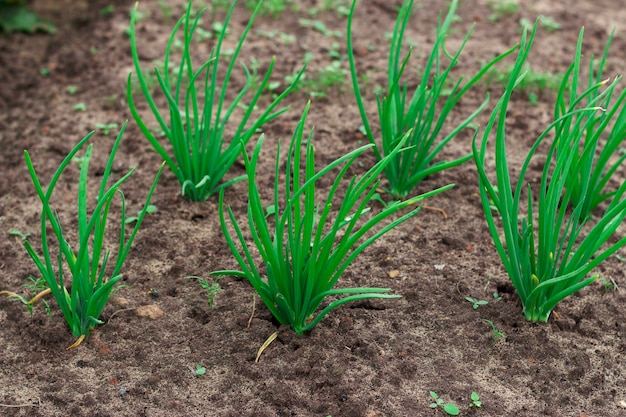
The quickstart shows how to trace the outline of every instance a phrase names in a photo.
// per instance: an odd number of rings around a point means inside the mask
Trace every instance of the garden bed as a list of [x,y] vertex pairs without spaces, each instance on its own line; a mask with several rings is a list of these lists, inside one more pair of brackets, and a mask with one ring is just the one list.
[[[418,186],[419,194],[454,182],[456,187],[425,202],[446,212],[426,209],[373,244],[347,269],[338,286],[389,287],[403,298],[349,303],[330,313],[314,330],[298,338],[289,328],[280,328],[245,279],[222,277],[211,309],[205,293],[189,275],[209,277],[211,271],[237,268],[219,225],[217,196],[196,204],[180,196],[180,185],[172,173],[165,170],[152,201],[158,211],[147,216],[123,269],[124,285],[104,311],[102,324],[77,349],[64,350],[75,341],[52,300],[50,318],[40,303],[31,318],[22,304],[0,298],[0,416],[17,416],[419,416],[444,415],[442,410],[431,410],[430,390],[461,408],[461,415],[500,416],[618,416],[626,414],[626,305],[624,263],[613,255],[597,269],[602,278],[559,304],[547,324],[527,323],[519,300],[501,264],[485,222],[473,161],[429,177]],[[0,289],[18,290],[36,270],[14,230],[38,236],[40,206],[21,154],[27,149],[44,184],[75,143],[98,125],[130,121],[113,170],[118,176],[134,165],[138,170],[123,187],[131,213],[139,210],[161,161],[130,116],[125,98],[126,78],[133,69],[127,34],[128,14],[134,1],[33,1],[30,8],[57,25],[57,34],[14,34],[0,38],[0,222]],[[346,19],[339,10],[323,11],[323,1],[299,1],[299,10],[258,17],[240,56],[248,66],[256,59],[261,75],[273,56],[277,57],[273,80],[282,82],[301,67],[305,54],[312,53],[305,88],[287,98],[292,110],[264,127],[265,138],[259,176],[262,197],[270,201],[276,144],[289,141],[308,99],[312,101],[306,130],[315,125],[316,163],[320,167],[368,141],[358,129],[362,123],[352,93],[345,53]],[[528,62],[534,70],[562,74],[572,61],[580,26],[585,26],[584,61],[601,54],[612,27],[618,27],[605,74],[617,77],[626,65],[626,11],[618,0],[524,2],[516,12],[495,16],[488,0],[462,3],[449,45],[455,48],[474,21],[477,25],[452,77],[471,77],[483,64],[519,41],[521,18],[551,17],[561,28],[540,27]],[[385,85],[388,39],[400,1],[361,0],[355,15],[353,36],[358,68],[370,115],[376,113],[375,87]],[[508,114],[510,165],[518,167],[535,139],[552,120],[555,93],[547,90],[515,95]],[[183,1],[141,2],[138,9],[145,14],[137,28],[138,47],[144,67],[161,58],[171,28],[182,12]],[[423,1],[414,15],[406,37],[416,45],[410,72],[415,75],[431,46],[438,13],[448,2]],[[493,102],[477,121],[483,126],[503,88],[496,82],[474,87],[451,115],[450,124],[463,120],[491,93]],[[78,170],[74,165],[58,184],[53,206],[68,225],[75,210]],[[94,137],[93,177],[100,176],[117,131],[114,127],[107,137],[100,128]],[[238,217],[246,216],[247,186],[240,182],[226,190],[225,199]],[[452,158],[470,153],[473,131],[465,130],[444,151],[441,157]],[[234,46],[251,13],[241,5],[236,9],[226,47]],[[136,307],[154,304],[163,314],[153,318],[138,317]],[[195,44],[196,63],[209,57],[211,40]],[[277,329],[279,335],[255,363],[258,348]],[[482,408],[468,408],[472,391],[479,393]],[[245,174],[243,164],[237,162],[228,177]],[[365,168],[376,162],[372,152],[360,159]],[[492,328],[483,319],[491,321],[505,336],[494,340]],[[139,93],[135,94],[143,115],[150,115]],[[465,297],[489,301],[475,308]],[[234,75],[233,86],[242,84],[243,71]],[[541,165],[532,165],[532,175],[539,179]],[[620,168],[613,181],[620,183],[626,173]],[[219,9],[215,19],[222,20],[226,13]],[[197,376],[197,365],[207,371]],[[112,3],[112,12],[100,12]],[[321,193],[331,186],[322,182]]]

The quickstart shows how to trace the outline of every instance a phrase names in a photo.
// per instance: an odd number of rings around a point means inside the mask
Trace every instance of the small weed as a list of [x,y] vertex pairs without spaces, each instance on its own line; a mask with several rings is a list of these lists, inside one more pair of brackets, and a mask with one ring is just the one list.
[[618,286],[615,281],[612,277],[607,278],[606,276],[602,275],[600,275],[600,282],[604,291],[605,294],[613,291],[617,291],[618,290]]
[[157,5],[161,11],[165,19],[170,19],[172,16],[173,11],[173,7],[167,4],[167,2],[163,0],[158,0]]
[[111,130],[117,129],[119,124],[115,123],[96,123],[95,125],[96,129],[97,129],[101,130],[104,135],[107,136],[110,134]]
[[[136,216],[132,216],[125,219],[125,223],[128,224],[135,222],[136,222],[141,215],[142,211],[138,211]],[[148,205],[145,210],[146,214],[152,214],[157,211],[157,207],[154,205]]]
[[23,241],[24,241],[32,234],[28,232],[23,232],[19,230],[15,229],[11,229],[13,230],[9,230],[8,234],[12,236],[17,236]]
[[465,300],[471,303],[473,308],[474,309],[478,309],[479,306],[488,304],[488,301],[486,300],[479,300],[472,297],[465,297]]
[[514,0],[498,0],[489,2],[488,5],[494,12],[488,16],[488,20],[493,23],[497,21],[503,17],[508,15],[512,15],[518,12],[520,7]]
[[429,407],[433,409],[437,409],[437,408],[441,407],[446,414],[450,415],[455,416],[460,414],[460,410],[455,404],[451,403],[445,403],[444,399],[439,398],[438,394],[433,391],[430,391],[430,395],[434,402],[430,403]]
[[468,408],[473,408],[471,407],[480,408],[482,407],[482,402],[480,401],[480,397],[478,393],[476,392],[472,392],[470,396],[471,400],[471,403],[469,403]]
[[87,107],[85,103],[83,102],[77,102],[72,108],[73,111],[77,112],[81,111],[83,112],[87,110]]
[[197,279],[199,284],[201,288],[205,289],[207,292],[207,296],[208,304],[211,309],[214,307],[214,302],[216,294],[222,290],[218,283],[219,277],[214,279],[210,284],[208,280],[201,277],[195,276],[187,276],[184,278],[191,279]]
[[103,16],[113,13],[115,10],[115,6],[113,5],[108,5],[101,9],[100,9],[99,13],[102,17]]
[[39,70],[41,76],[45,77],[49,75],[50,75],[51,71],[49,68],[45,67],[44,67]]
[[329,30],[323,22],[318,20],[313,20],[301,18],[299,21],[300,25],[306,28],[311,28],[319,32],[326,37],[334,37],[341,38],[344,34],[340,31],[333,31]]
[[[531,104],[536,104],[538,101],[538,95],[546,91],[553,93],[558,92],[564,77],[564,73],[554,73],[542,71],[535,71],[528,64],[523,67],[526,75],[519,83],[517,87],[517,91],[526,94]],[[502,87],[506,86],[511,76],[513,70],[513,66],[505,66],[504,69],[493,67],[488,71],[485,77],[485,82],[487,86],[496,83]]]
[[496,300],[501,300],[502,298],[502,297],[499,293],[495,292],[493,294],[493,298]]
[[[539,26],[543,27],[549,34],[557,30],[561,29],[561,25],[555,21],[552,17],[546,16],[539,16],[538,19]],[[530,20],[525,18],[521,18],[519,22],[521,26],[519,31],[520,33],[525,30],[531,32],[535,23]]]
[[488,324],[491,328],[494,342],[496,342],[501,338],[506,338],[506,337],[505,333],[497,328],[492,321],[485,319],[480,319],[483,321]]
[[68,86],[66,89],[67,94],[71,95],[75,95],[77,93],[78,89],[78,87],[71,85],[72,86]]
[[194,370],[193,368],[193,374],[196,376],[202,376],[206,374],[206,368],[198,364],[197,364],[195,368]]

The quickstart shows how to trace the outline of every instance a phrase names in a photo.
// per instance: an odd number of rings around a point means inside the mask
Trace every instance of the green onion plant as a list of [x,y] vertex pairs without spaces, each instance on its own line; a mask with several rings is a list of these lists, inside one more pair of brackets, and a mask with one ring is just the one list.
[[[451,161],[436,161],[437,156],[448,143],[474,120],[488,104],[489,94],[473,113],[442,137],[442,131],[451,112],[469,89],[495,64],[514,50],[510,49],[483,66],[481,70],[464,85],[462,76],[457,82],[451,81],[450,72],[457,64],[459,57],[471,34],[471,29],[453,56],[446,51],[444,44],[454,18],[458,0],[453,0],[445,19],[438,18],[436,39],[422,73],[420,82],[411,96],[407,83],[400,82],[411,56],[411,50],[402,58],[405,34],[413,6],[413,0],[404,0],[395,24],[388,60],[388,88],[384,96],[377,99],[380,128],[380,140],[376,139],[365,109],[364,100],[359,86],[351,37],[353,18],[357,0],[353,0],[347,26],[347,46],[354,91],[367,138],[373,144],[376,157],[381,160],[392,152],[403,137],[410,132],[406,145],[411,149],[397,154],[385,169],[385,175],[389,183],[387,192],[397,198],[405,198],[425,178],[434,173],[457,166],[471,159],[471,153]],[[443,68],[443,55],[451,61]]]
[[[88,171],[93,145],[89,144],[80,166],[77,205],[77,241],[75,245],[69,244],[67,232],[63,230],[59,216],[51,207],[51,197],[60,177],[77,153],[89,140],[94,132],[90,133],[77,144],[64,159],[54,174],[45,191],[38,177],[28,152],[24,152],[28,170],[38,196],[43,206],[41,216],[41,248],[39,252],[35,250],[28,239],[24,241],[24,245],[61,310],[72,334],[79,339],[72,347],[77,346],[96,325],[103,323],[99,318],[110,296],[123,276],[120,272],[135,237],[142,223],[162,170],[162,165],[155,178],[143,208],[138,214],[136,224],[129,234],[126,228],[126,206],[124,196],[119,187],[134,173],[134,168],[107,188],[111,174],[114,158],[126,126],[126,122],[120,131],[114,144],[102,176],[98,194],[95,200],[95,206],[89,216],[88,181]],[[117,248],[112,257],[110,249],[106,249],[105,235],[111,207],[117,195],[121,199],[121,215]],[[51,241],[56,241],[56,245],[51,245]],[[72,279],[67,279],[67,272]],[[49,229],[53,235],[49,237]],[[58,252],[56,261],[54,254]]]
[[[265,209],[256,182],[257,170],[263,138],[259,139],[250,158],[243,151],[248,180],[248,225],[253,242],[248,242],[231,209],[227,210],[228,218],[234,229],[234,236],[229,232],[224,207],[224,192],[220,192],[220,221],[229,246],[242,271],[217,271],[212,274],[243,277],[249,280],[266,306],[281,324],[290,325],[297,335],[313,328],[327,314],[344,303],[369,298],[394,298],[399,296],[388,294],[389,288],[334,288],[342,274],[360,253],[382,235],[413,216],[421,209],[419,205],[394,221],[381,225],[388,217],[408,207],[414,206],[422,200],[452,187],[448,185],[416,197],[390,203],[380,213],[372,214],[370,205],[376,194],[380,174],[405,145],[408,135],[398,142],[398,146],[359,178],[351,177],[344,195],[339,195],[338,190],[349,170],[360,155],[374,146],[369,144],[347,153],[316,173],[314,159],[314,149],[311,142],[313,131],[308,136],[303,153],[304,126],[309,106],[307,105],[292,138],[287,156],[285,172],[281,175],[278,155],[275,163],[273,203]],[[320,200],[317,195],[316,184],[322,178],[334,178],[327,196]],[[251,247],[259,251],[262,263],[253,256]],[[280,177],[285,179],[284,186],[279,186]],[[334,299],[321,307],[327,297]]]
[[[274,65],[273,57],[266,74],[260,83],[256,84],[250,100],[245,104],[243,100],[251,89],[252,77],[247,67],[242,65],[245,76],[245,84],[228,106],[225,100],[234,67],[248,33],[263,2],[259,2],[238,42],[231,57],[220,87],[218,83],[218,69],[225,54],[222,49],[229,22],[237,2],[233,1],[218,36],[216,45],[209,60],[194,70],[190,49],[194,33],[200,22],[204,9],[192,17],[192,1],[189,1],[186,12],[174,27],[166,47],[162,71],[156,66],[155,71],[160,89],[167,99],[169,114],[169,123],[156,105],[139,61],[136,40],[137,5],[131,13],[130,26],[130,45],[137,78],[144,96],[160,127],[172,148],[171,154],[143,120],[134,102],[131,73],[128,78],[127,93],[130,110],[140,129],[180,182],[183,195],[194,201],[203,201],[221,189],[245,178],[241,176],[222,183],[224,176],[232,166],[240,153],[240,142],[247,143],[253,134],[265,124],[289,109],[274,110],[296,85],[304,70],[300,71],[291,84],[257,117],[252,117],[258,101],[268,85]],[[177,70],[170,70],[172,51],[178,32],[182,26],[183,44],[182,58]],[[229,144],[225,144],[226,126],[238,107],[242,109],[243,114]]]
[[[598,265],[626,244],[626,237],[609,241],[626,216],[626,200],[613,198],[603,215],[593,222],[584,222],[585,198],[574,200],[570,173],[579,160],[579,149],[585,141],[598,141],[598,136],[588,136],[586,127],[576,125],[576,117],[582,117],[585,121],[593,120],[593,113],[605,111],[600,106],[612,92],[616,83],[597,82],[571,100],[581,106],[570,105],[566,113],[557,113],[557,119],[539,136],[521,165],[517,182],[513,183],[509,170],[506,149],[506,115],[513,91],[524,75],[522,69],[535,35],[536,26],[530,35],[524,30],[511,78],[486,127],[480,147],[473,140],[473,155],[478,170],[480,194],[487,223],[499,255],[522,302],[525,316],[530,321],[547,321],[557,303],[595,280],[598,276],[589,274]],[[546,157],[539,185],[531,188],[527,173],[532,159]],[[495,127],[495,183],[490,179],[487,170],[487,142]],[[545,155],[537,155],[539,148],[550,137],[556,138],[548,145],[541,148]],[[576,73],[581,57],[579,48],[573,67]],[[626,187],[625,181],[615,195],[621,195]],[[583,195],[587,195],[588,187],[582,186]],[[565,126],[577,126],[574,130]]]
[[[590,60],[587,88],[588,94],[580,95],[576,93],[581,87],[579,82],[580,60],[576,59],[569,69],[561,85],[555,108],[555,120],[580,106],[581,99],[586,99],[588,106],[592,103],[603,108],[603,111],[578,113],[575,117],[564,119],[569,123],[559,123],[556,133],[557,138],[567,137],[583,129],[584,137],[581,146],[572,148],[574,159],[566,186],[572,190],[571,200],[574,207],[583,199],[582,217],[587,220],[592,212],[603,201],[622,198],[624,189],[608,188],[609,182],[626,158],[626,154],[621,146],[626,134],[626,90],[622,90],[613,103],[614,90],[610,88],[602,94],[600,88],[592,88],[603,83],[603,73],[613,35],[612,33],[607,42],[603,54],[599,60]],[[557,152],[569,153],[568,140],[558,141],[561,146],[557,147]],[[577,45],[576,55],[580,57],[582,46],[582,30]],[[600,94],[604,97],[598,100]]]

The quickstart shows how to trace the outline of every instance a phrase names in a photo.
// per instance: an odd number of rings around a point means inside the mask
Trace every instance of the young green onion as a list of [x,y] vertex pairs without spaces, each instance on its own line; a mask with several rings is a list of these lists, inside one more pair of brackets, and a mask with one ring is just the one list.
[[[162,170],[162,165],[155,178],[143,208],[138,214],[136,224],[129,235],[126,229],[126,205],[124,195],[119,188],[134,173],[134,168],[108,188],[114,158],[126,126],[126,122],[119,133],[109,156],[107,164],[103,173],[98,194],[95,200],[95,206],[89,216],[87,190],[89,164],[92,154],[92,144],[89,145],[82,160],[78,185],[77,212],[77,241],[75,245],[71,245],[61,225],[60,218],[52,208],[50,203],[53,192],[61,175],[77,153],[90,139],[94,132],[90,133],[77,144],[64,159],[54,174],[46,190],[43,189],[28,152],[24,152],[29,173],[43,207],[41,215],[41,256],[32,246],[29,239],[24,241],[24,246],[40,272],[49,290],[53,295],[65,318],[73,335],[78,338],[76,347],[96,325],[103,323],[99,317],[115,287],[122,277],[120,272],[135,237],[141,225]],[[121,201],[121,218],[118,245],[112,259],[110,249],[105,249],[105,234],[111,206],[117,194]],[[54,232],[52,237],[47,236],[50,229]],[[65,275],[66,271],[70,273],[71,280]],[[49,245],[54,238],[56,245]]]
[[[576,117],[566,119],[569,123],[560,123],[556,133],[557,137],[567,136],[580,129],[585,130],[585,138],[581,147],[574,149],[574,157],[566,187],[572,190],[572,206],[574,206],[584,199],[582,211],[583,219],[588,219],[592,212],[603,201],[622,198],[623,190],[607,189],[611,178],[626,158],[626,153],[622,152],[621,146],[626,133],[626,90],[623,90],[612,104],[613,88],[608,88],[602,100],[597,101],[600,89],[592,87],[608,81],[603,80],[603,73],[613,35],[613,32],[609,37],[600,60],[590,60],[588,84],[589,94],[585,96],[588,103],[597,102],[596,105],[602,107],[605,111],[578,113]],[[577,93],[579,89],[579,60],[576,60],[570,67],[561,85],[555,108],[555,120],[577,107],[581,98]],[[576,53],[581,55],[582,35],[578,41]],[[568,152],[569,150],[559,146],[556,152]],[[568,141],[562,141],[560,145],[565,145]],[[565,102],[569,95],[569,103]],[[620,151],[622,155],[615,155]]]
[[[256,182],[257,168],[264,136],[258,140],[250,159],[242,147],[248,179],[248,224],[253,242],[262,259],[262,266],[252,254],[252,244],[248,242],[231,209],[227,210],[236,238],[232,236],[227,225],[224,206],[224,192],[220,192],[220,221],[229,246],[242,271],[217,271],[212,274],[240,276],[248,279],[267,307],[281,324],[290,325],[297,335],[313,328],[327,314],[344,303],[369,298],[394,298],[399,296],[388,294],[389,288],[334,288],[342,274],[360,253],[378,238],[396,226],[415,215],[421,208],[416,207],[396,220],[382,224],[389,217],[406,208],[414,206],[422,200],[452,187],[448,185],[416,197],[388,204],[381,212],[373,214],[370,207],[379,183],[379,175],[396,155],[403,149],[409,135],[404,136],[393,150],[358,179],[354,177],[349,180],[344,196],[338,195],[338,190],[350,168],[361,154],[373,146],[369,144],[344,155],[319,171],[315,171],[312,131],[307,137],[304,154],[302,148],[305,122],[309,107],[308,104],[290,142],[285,171],[281,175],[278,155],[276,159],[274,178],[274,193],[271,210],[265,210]],[[317,181],[324,178],[335,178],[326,197],[320,201],[316,188]],[[327,297],[332,297],[332,301],[321,307]],[[280,177],[284,177],[284,185],[280,185]],[[240,249],[235,243],[235,239],[239,241]]]
[[[521,166],[517,183],[513,185],[509,170],[506,151],[506,115],[513,91],[524,75],[522,69],[535,35],[536,25],[530,36],[524,31],[511,78],[486,127],[480,149],[476,143],[476,135],[473,142],[473,153],[479,176],[480,194],[487,222],[498,253],[523,304],[525,317],[531,321],[547,321],[558,302],[594,281],[598,275],[587,276],[598,265],[626,244],[626,236],[611,244],[609,240],[626,216],[626,200],[613,199],[604,213],[597,221],[585,223],[584,207],[586,199],[573,200],[573,187],[568,187],[569,176],[579,157],[578,150],[584,141],[598,141],[598,136],[587,137],[587,128],[566,129],[567,126],[576,126],[575,119],[591,120],[593,113],[603,111],[598,105],[604,103],[606,97],[610,96],[616,84],[596,83],[573,97],[566,113],[561,113],[536,140]],[[531,162],[540,146],[551,133],[556,133],[556,138],[549,146],[538,189],[532,189],[526,175]],[[486,169],[487,141],[495,125],[495,183],[489,178]],[[570,71],[577,72],[580,65],[582,30],[574,63]],[[622,195],[626,186],[624,181],[616,195]],[[523,197],[527,199],[526,208],[521,202]],[[585,196],[588,189],[583,186],[582,192]],[[590,143],[585,146],[596,146]]]
[[[222,180],[240,153],[240,142],[247,143],[253,134],[265,124],[289,109],[274,110],[291,91],[303,73],[304,67],[290,84],[256,119],[251,116],[268,84],[274,65],[273,57],[267,72],[247,103],[242,101],[252,87],[252,77],[246,66],[242,64],[246,79],[244,86],[228,106],[225,100],[234,67],[248,33],[263,2],[259,2],[242,34],[229,62],[220,89],[218,85],[218,70],[223,57],[222,47],[229,23],[237,1],[232,3],[218,36],[216,45],[209,60],[195,70],[192,61],[190,47],[194,33],[200,22],[204,9],[192,17],[192,1],[189,1],[186,12],[174,27],[166,47],[163,70],[155,69],[160,88],[167,100],[169,108],[169,124],[158,109],[150,91],[149,84],[139,63],[136,41],[136,23],[137,5],[131,13],[130,28],[130,45],[137,78],[144,96],[161,129],[172,147],[172,155],[144,122],[135,105],[130,74],[128,78],[127,93],[130,110],[140,129],[180,182],[183,195],[194,201],[203,201],[221,189],[246,178],[242,176],[223,182]],[[174,41],[182,25],[183,45],[182,58],[177,70],[170,68]],[[229,144],[225,143],[226,127],[237,108],[244,108],[242,116]]]
[[[439,18],[437,25],[436,39],[421,76],[421,80],[411,97],[407,83],[400,83],[411,54],[411,50],[401,59],[406,30],[413,7],[413,0],[405,0],[399,12],[394,28],[388,60],[388,89],[384,97],[377,97],[381,141],[376,139],[365,111],[364,101],[358,82],[351,35],[353,18],[357,0],[353,0],[347,24],[347,46],[354,91],[367,138],[374,146],[374,151],[379,161],[390,154],[404,136],[410,134],[406,144],[409,149],[396,155],[385,169],[385,175],[388,181],[388,193],[397,198],[405,198],[425,178],[434,173],[457,166],[472,158],[470,154],[451,161],[436,161],[437,156],[446,145],[475,119],[488,104],[489,94],[475,111],[442,138],[442,130],[451,112],[469,89],[495,64],[514,50],[507,51],[486,64],[468,83],[462,85],[463,77],[454,83],[450,78],[450,71],[457,65],[459,57],[473,30],[467,34],[456,53],[451,56],[446,50],[444,44],[454,18],[458,0],[452,0],[448,13],[443,21]],[[451,61],[442,69],[443,54]]]

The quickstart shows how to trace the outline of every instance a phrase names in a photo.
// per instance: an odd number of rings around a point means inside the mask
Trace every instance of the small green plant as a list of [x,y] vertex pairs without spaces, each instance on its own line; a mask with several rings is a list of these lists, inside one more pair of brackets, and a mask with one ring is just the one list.
[[197,364],[195,368],[194,370],[193,368],[193,372],[195,376],[202,376],[206,374],[206,368],[198,364]]
[[[485,129],[481,146],[476,145],[476,135],[473,142],[474,159],[478,170],[480,194],[488,226],[497,250],[511,281],[523,304],[525,317],[530,321],[547,321],[556,303],[593,282],[599,275],[587,276],[594,268],[626,244],[626,237],[613,241],[612,236],[626,217],[626,199],[621,198],[626,188],[625,181],[615,193],[603,214],[593,222],[588,222],[583,210],[586,199],[573,200],[574,179],[570,175],[580,158],[579,151],[585,140],[595,143],[584,143],[588,149],[596,148],[598,137],[588,137],[588,125],[574,122],[577,116],[589,115],[602,110],[599,106],[612,92],[618,80],[608,85],[604,82],[596,83],[576,93],[565,113],[556,114],[556,119],[535,141],[517,174],[517,183],[513,184],[509,171],[506,149],[506,115],[513,90],[523,76],[522,69],[529,52],[537,25],[529,35],[524,31],[513,72],[504,94],[497,104]],[[526,174],[537,149],[553,131],[556,137],[548,148],[539,185],[533,190]],[[495,184],[489,177],[486,170],[487,143],[496,122],[495,145]],[[577,53],[569,72],[576,74],[580,64],[581,54]],[[581,195],[588,196],[589,187],[585,186]],[[580,46],[583,34],[581,30],[579,41]],[[521,204],[523,196],[528,202]],[[496,213],[489,207],[493,203]],[[587,105],[581,104],[589,98]],[[576,126],[566,130],[567,126]]]
[[490,326],[490,327],[492,331],[492,335],[494,342],[496,342],[501,338],[506,338],[506,336],[504,332],[498,329],[495,325],[491,320],[483,319],[481,320],[486,323]]
[[66,92],[70,95],[75,95],[77,92],[79,87],[71,85],[66,88]]
[[496,0],[494,1],[489,1],[488,5],[494,12],[488,16],[488,20],[493,23],[499,20],[503,17],[509,15],[513,15],[519,11],[520,7],[515,0]]
[[[70,245],[67,232],[63,231],[59,217],[51,207],[52,194],[61,175],[79,150],[88,142],[94,132],[90,133],[77,144],[64,159],[54,174],[48,187],[44,190],[36,173],[28,151],[24,152],[28,170],[38,196],[42,203],[40,238],[41,242],[41,251],[36,251],[28,240],[23,241],[26,250],[40,272],[46,288],[43,294],[52,293],[72,333],[78,340],[69,348],[78,346],[97,324],[103,324],[99,317],[115,287],[122,277],[120,271],[141,224],[163,167],[159,170],[148,194],[146,202],[134,228],[129,235],[126,230],[126,205],[123,193],[119,188],[133,174],[134,168],[107,189],[114,158],[126,126],[125,122],[113,146],[103,173],[99,190],[91,216],[88,215],[88,169],[92,151],[92,143],[88,147],[80,171],[78,187],[78,223],[77,244]],[[105,250],[105,236],[109,212],[115,197],[119,195],[121,199],[121,217],[119,237],[119,244],[115,252],[115,258],[111,258],[111,250]],[[28,302],[30,303],[44,295],[38,295]],[[48,237],[48,230],[52,230],[54,236]],[[66,276],[66,271],[70,272],[71,280]],[[52,240],[56,240],[56,245],[51,245]],[[111,268],[110,262],[114,262]]]
[[21,285],[31,291],[29,297],[25,297],[17,293],[10,291],[0,291],[0,295],[5,295],[11,299],[23,303],[32,317],[33,314],[33,304],[37,301],[41,299],[44,305],[49,318],[51,313],[49,303],[43,298],[48,292],[48,288],[45,281],[42,277],[37,278],[30,276],[28,282]]
[[[552,17],[546,16],[539,16],[538,21],[539,25],[545,29],[546,31],[550,33],[555,31],[561,29],[561,25],[555,21]],[[533,22],[525,18],[520,19],[521,30],[531,31],[533,28]]]
[[297,4],[292,0],[245,0],[245,4],[248,9],[252,10],[256,9],[260,7],[259,12],[262,15],[269,15],[275,18],[279,17],[281,14],[289,8],[293,9],[297,9]]
[[[155,69],[160,88],[168,101],[170,123],[166,122],[155,103],[139,62],[136,41],[135,17],[137,5],[131,14],[130,31],[131,51],[138,81],[150,108],[172,148],[172,154],[155,136],[140,116],[133,99],[131,73],[128,78],[127,94],[130,110],[140,129],[180,182],[183,195],[194,201],[203,201],[221,189],[242,180],[245,176],[235,178],[222,183],[222,179],[234,163],[240,152],[240,141],[247,143],[253,134],[265,124],[289,109],[273,110],[289,94],[299,77],[276,98],[260,116],[253,120],[252,114],[261,95],[268,85],[274,64],[273,57],[265,76],[247,104],[229,145],[224,149],[224,139],[226,126],[250,89],[251,77],[248,69],[243,66],[247,81],[228,107],[225,100],[234,66],[247,35],[262,4],[258,4],[237,44],[229,63],[220,90],[218,86],[218,68],[222,58],[222,46],[227,28],[237,1],[233,2],[224,22],[211,58],[197,69],[193,69],[190,51],[191,42],[204,10],[191,17],[192,4],[189,0],[186,12],[174,27],[166,47],[163,70]],[[170,79],[170,56],[175,37],[181,25],[184,33],[182,58],[176,78]],[[202,81],[203,88],[200,92],[195,85]]]
[[468,405],[469,408],[481,408],[482,406],[482,402],[480,401],[480,397],[478,393],[476,392],[472,392],[470,396],[471,401]]
[[213,309],[216,294],[222,290],[218,282],[220,277],[215,278],[211,283],[206,279],[201,277],[195,276],[188,276],[184,278],[192,279],[196,279],[201,287],[207,292],[207,299],[209,308]]
[[614,279],[610,277],[608,279],[605,275],[600,275],[600,282],[604,291],[605,294],[614,291],[618,290],[618,286]]
[[477,309],[482,305],[487,305],[489,301],[485,300],[480,300],[470,297],[465,297],[465,300],[471,303],[473,308],[473,309]]
[[96,129],[97,129],[101,130],[104,135],[107,136],[109,135],[111,131],[118,128],[118,124],[116,123],[96,123],[95,125]]
[[433,391],[430,391],[430,397],[435,401],[431,403],[430,402],[429,407],[435,409],[440,408],[448,415],[455,416],[460,414],[460,410],[455,404],[451,403],[446,403],[443,399],[439,398],[438,394]]
[[17,0],[0,0],[0,29],[7,34],[18,31],[32,33],[37,31],[41,31],[53,34],[56,32],[55,26],[50,22],[41,18],[31,11],[24,5],[25,1]]
[[[397,225],[417,214],[421,207],[417,207],[383,227],[381,222],[401,210],[414,206],[424,199],[452,187],[449,185],[407,200],[390,203],[378,214],[369,214],[372,200],[379,182],[378,176],[389,162],[403,147],[407,138],[402,139],[396,148],[359,178],[353,177],[348,183],[345,195],[339,196],[337,192],[350,168],[359,156],[374,145],[363,146],[343,156],[316,173],[311,133],[303,144],[304,126],[309,106],[307,105],[290,143],[284,175],[280,173],[280,157],[276,157],[272,210],[267,210],[261,200],[256,180],[263,136],[258,141],[250,159],[241,144],[248,180],[248,223],[254,246],[261,256],[262,265],[253,257],[250,246],[230,207],[226,210],[241,249],[236,244],[226,222],[224,203],[224,191],[220,193],[220,222],[228,244],[242,271],[214,271],[213,275],[230,275],[248,279],[266,306],[281,324],[290,325],[298,336],[313,328],[329,312],[348,302],[371,298],[385,299],[399,297],[389,294],[388,288],[334,288],[342,274],[357,256],[379,237]],[[334,178],[328,195],[320,203],[316,194],[316,182],[323,178]],[[326,297],[343,296],[332,301],[318,313],[318,309]],[[284,186],[278,186],[281,176],[285,182]],[[334,176],[330,171],[342,167]],[[282,155],[278,146],[277,155]]]
[[[525,76],[519,82],[516,91],[520,93],[526,94],[532,105],[538,104],[538,94],[542,94],[545,91],[557,94],[565,78],[565,73],[554,73],[550,72],[533,70],[529,64],[524,64],[524,70]],[[489,86],[495,83],[500,87],[505,88],[511,76],[513,70],[513,66],[504,66],[504,68],[492,67],[485,76],[485,84]]]
[[108,5],[100,9],[99,13],[102,17],[103,16],[113,13],[115,10],[115,6],[111,4],[112,5]]
[[[444,44],[454,18],[458,0],[453,0],[445,18],[438,21],[436,39],[422,74],[421,81],[411,97],[406,83],[402,84],[401,79],[407,66],[411,51],[401,60],[403,40],[413,5],[413,0],[405,0],[400,10],[392,36],[388,65],[388,89],[385,95],[377,98],[381,140],[376,140],[365,110],[364,100],[360,91],[356,69],[351,35],[353,18],[357,0],[354,0],[348,19],[347,36],[347,48],[355,96],[368,140],[375,145],[374,151],[378,160],[389,154],[396,146],[400,139],[410,132],[406,150],[398,154],[384,171],[390,187],[384,190],[395,198],[404,198],[425,178],[434,173],[457,166],[471,159],[471,154],[451,161],[434,161],[438,154],[460,131],[467,127],[487,105],[489,100],[488,95],[475,111],[444,137],[440,139],[440,133],[450,113],[468,90],[496,63],[514,50],[512,49],[497,57],[488,63],[468,82],[462,86],[462,79],[453,84],[449,80],[450,71],[457,65],[459,56],[471,34],[471,29],[454,55],[447,54]],[[450,59],[449,65],[442,70],[443,54]]]
[[31,233],[27,232],[23,232],[19,230],[15,229],[12,229],[8,231],[8,234],[12,236],[17,236],[23,241],[27,240]]
[[85,103],[83,102],[78,102],[80,103],[76,103],[72,108],[75,112],[79,112],[79,111],[83,112],[87,110],[87,107]]
[[[128,224],[138,221],[139,217],[143,214],[140,210],[136,216],[127,217],[125,221],[127,225]],[[157,210],[157,206],[150,204],[145,209],[145,214],[152,214],[156,212]]]

